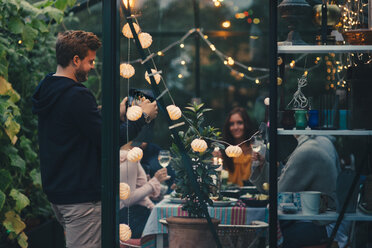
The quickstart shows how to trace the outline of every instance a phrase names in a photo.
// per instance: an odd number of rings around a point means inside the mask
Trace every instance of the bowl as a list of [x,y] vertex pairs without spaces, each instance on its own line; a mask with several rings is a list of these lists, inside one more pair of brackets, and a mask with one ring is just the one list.
[[351,30],[343,32],[342,34],[346,42],[352,45],[372,45],[372,30],[368,29],[354,29],[356,30]]

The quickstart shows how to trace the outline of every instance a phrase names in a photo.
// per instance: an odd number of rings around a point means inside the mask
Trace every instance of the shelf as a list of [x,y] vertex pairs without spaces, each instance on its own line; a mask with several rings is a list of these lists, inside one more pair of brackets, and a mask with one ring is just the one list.
[[290,130],[286,130],[278,128],[277,130],[277,134],[280,135],[338,135],[343,136],[341,135],[348,136],[361,136],[372,135],[372,130],[310,130],[312,129],[306,130],[294,130],[296,129]]
[[281,54],[286,54],[307,53],[355,53],[368,52],[372,52],[372,45],[281,45],[283,46],[278,46],[278,53]]
[[[278,211],[278,218],[281,220],[337,220],[338,214],[339,213],[328,211],[324,213],[316,215],[305,215],[301,213],[291,214],[283,214],[282,211]],[[357,213],[345,213],[343,220],[358,221],[372,221],[372,215],[368,215],[363,213],[359,211],[355,212]]]

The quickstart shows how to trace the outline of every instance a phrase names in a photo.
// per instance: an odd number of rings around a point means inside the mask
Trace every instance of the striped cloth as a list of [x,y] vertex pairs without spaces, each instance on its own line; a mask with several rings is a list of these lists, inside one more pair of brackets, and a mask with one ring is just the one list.
[[[182,210],[182,206],[178,204],[171,203],[169,199],[164,199],[159,203],[155,206],[150,215],[142,235],[142,247],[148,248],[155,247],[154,237],[156,234],[167,233],[167,228],[158,221],[171,216],[188,216],[187,212]],[[208,207],[209,214],[213,218],[219,219],[221,224],[234,225],[246,225],[250,224],[253,220],[258,220],[268,222],[268,208],[250,208],[234,206],[230,206],[228,207]]]

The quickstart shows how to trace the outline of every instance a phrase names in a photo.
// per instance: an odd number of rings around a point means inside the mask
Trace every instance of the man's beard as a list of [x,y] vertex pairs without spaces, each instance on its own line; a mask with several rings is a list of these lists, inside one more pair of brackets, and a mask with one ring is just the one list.
[[85,71],[79,68],[75,71],[75,76],[77,81],[79,82],[83,82],[87,81],[88,77],[88,72]]

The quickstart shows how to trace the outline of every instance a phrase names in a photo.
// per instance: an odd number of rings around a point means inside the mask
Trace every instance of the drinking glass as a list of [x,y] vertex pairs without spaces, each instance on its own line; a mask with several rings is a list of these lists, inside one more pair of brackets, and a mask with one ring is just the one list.
[[252,153],[253,152],[257,152],[257,153],[261,151],[261,148],[262,150],[264,146],[264,142],[262,138],[263,137],[258,136],[254,136],[251,142]]
[[159,153],[158,157],[159,163],[163,168],[167,167],[169,165],[171,158],[170,151],[168,150],[161,150]]
[[[164,168],[166,168],[169,164],[171,160],[171,155],[169,150],[161,150],[159,153],[158,158],[159,164]],[[169,179],[170,177],[171,176],[166,177]]]

